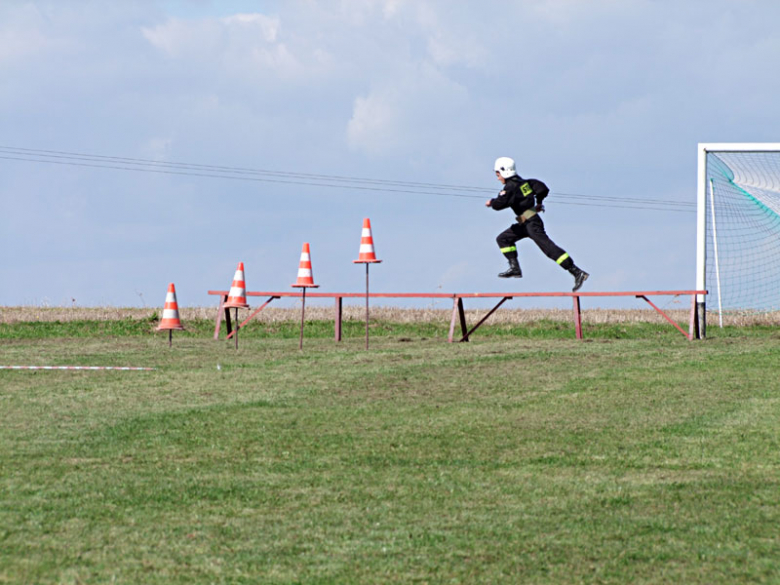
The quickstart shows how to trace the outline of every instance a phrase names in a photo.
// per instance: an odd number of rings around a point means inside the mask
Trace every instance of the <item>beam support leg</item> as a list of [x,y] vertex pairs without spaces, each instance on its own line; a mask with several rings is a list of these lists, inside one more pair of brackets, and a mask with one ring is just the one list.
[[694,293],[691,300],[691,308],[689,324],[689,339],[693,340],[696,339],[701,339],[702,337],[699,330],[698,307],[696,300],[696,296]]
[[665,313],[648,299],[645,295],[637,295],[636,298],[640,298],[644,300],[660,314],[671,324],[686,337],[689,341],[693,338],[686,332],[673,320]]
[[579,295],[573,295],[573,314],[574,318],[575,330],[576,339],[583,340],[581,314],[580,299]]
[[335,298],[335,315],[334,319],[335,341],[338,342],[342,341],[342,328],[343,306],[343,299],[340,295]]
[[512,297],[503,297],[501,301],[482,318],[471,330],[464,334],[460,341],[461,342],[468,342],[470,335],[484,323],[503,303]]
[[230,339],[233,335],[237,333],[238,329],[242,328],[256,315],[266,307],[269,303],[275,299],[281,298],[277,296],[271,296],[266,302],[247,317],[241,324],[237,326],[235,331],[227,335],[227,339]]
[[451,343],[454,341],[454,332],[456,321],[456,317],[459,317],[461,329],[461,335],[465,336],[467,329],[463,304],[462,297],[454,297],[453,308],[449,331],[448,342]]
[[[213,339],[218,341],[221,328],[223,305],[227,299],[227,295],[221,295],[220,298],[215,320],[215,329]],[[227,313],[227,310],[224,311]]]

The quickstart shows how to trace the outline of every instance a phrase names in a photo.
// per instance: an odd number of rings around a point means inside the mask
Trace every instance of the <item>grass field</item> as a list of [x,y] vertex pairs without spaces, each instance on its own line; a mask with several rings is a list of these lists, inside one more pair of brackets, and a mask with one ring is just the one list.
[[153,366],[154,372],[0,371],[0,583],[780,583],[780,332],[772,325],[714,331],[707,341],[690,343],[668,325],[649,322],[587,324],[587,342],[575,342],[570,322],[547,320],[485,327],[469,344],[446,344],[442,322],[374,322],[370,352],[363,351],[362,322],[347,322],[345,342],[332,342],[332,322],[308,322],[304,352],[298,352],[296,322],[255,323],[242,334],[238,352],[227,341],[211,341],[212,321],[191,321],[169,350],[165,334],[153,335],[151,319],[124,317],[112,320],[5,320],[0,323],[0,364]]

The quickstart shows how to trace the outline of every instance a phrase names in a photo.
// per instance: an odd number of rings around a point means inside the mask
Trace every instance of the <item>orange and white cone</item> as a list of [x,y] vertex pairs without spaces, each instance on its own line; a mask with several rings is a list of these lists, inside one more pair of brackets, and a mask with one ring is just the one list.
[[297,287],[317,288],[319,286],[314,284],[309,243],[304,243],[303,246],[300,258],[298,273],[296,283],[290,286]]
[[162,318],[156,330],[158,331],[171,330],[184,330],[183,326],[181,325],[174,283],[170,283],[167,292]]
[[227,301],[223,304],[223,308],[249,308],[246,298],[246,289],[244,273],[244,266],[243,262],[239,262],[237,269],[235,273],[231,287],[229,292]]
[[378,263],[382,261],[376,258],[371,228],[370,219],[365,217],[363,225],[359,255],[359,260],[352,261],[355,263]]

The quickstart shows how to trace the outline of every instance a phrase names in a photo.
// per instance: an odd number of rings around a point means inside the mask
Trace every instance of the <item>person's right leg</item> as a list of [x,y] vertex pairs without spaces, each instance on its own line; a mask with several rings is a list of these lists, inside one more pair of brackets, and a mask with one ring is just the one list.
[[555,244],[546,233],[543,222],[540,217],[536,216],[527,221],[526,227],[528,235],[547,256],[573,275],[575,280],[572,291],[576,293],[590,275],[578,267],[574,263],[567,252]]

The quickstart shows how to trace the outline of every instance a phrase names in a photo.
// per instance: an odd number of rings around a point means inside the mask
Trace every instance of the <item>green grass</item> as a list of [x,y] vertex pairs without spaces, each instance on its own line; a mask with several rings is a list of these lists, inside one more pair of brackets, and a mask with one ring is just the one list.
[[[52,338],[145,337],[160,337],[167,334],[154,331],[159,322],[154,318],[140,319],[47,321],[8,323],[0,323],[0,340],[7,339],[31,340]],[[575,335],[573,322],[543,319],[529,323],[483,324],[474,337],[502,337],[532,339],[572,339]],[[586,339],[618,339],[663,338],[681,335],[659,317],[656,322],[639,321],[631,323],[583,323],[583,329]],[[422,339],[446,339],[449,331],[449,322],[430,321],[413,323],[392,322],[373,319],[370,323],[370,336],[375,337],[388,337]],[[252,321],[239,332],[242,337],[261,339],[298,339],[300,332],[300,322],[294,320],[269,323]],[[770,336],[774,334],[779,338],[776,327],[756,325],[749,327],[727,327],[714,333],[719,337]],[[214,321],[198,319],[186,321],[186,331],[174,331],[175,338],[200,338],[212,336],[214,331]],[[305,338],[331,339],[335,336],[333,321],[315,320],[305,322]],[[344,320],[342,328],[345,339],[365,337],[365,321]],[[221,335],[225,335],[226,328],[223,321]],[[455,335],[460,334],[460,327],[456,324]]]
[[447,325],[377,323],[372,328],[371,351],[362,350],[362,323],[349,323],[343,344],[332,342],[332,323],[309,323],[303,352],[298,352],[296,323],[243,330],[238,352],[227,342],[210,340],[213,324],[204,322],[174,336],[174,347],[142,321],[125,323],[14,324],[0,326],[0,364],[155,366],[155,372],[0,372],[0,582],[15,583],[628,583],[755,583],[780,581],[780,380],[777,375],[780,352],[777,334],[771,329],[729,330],[703,342],[690,343],[669,326],[642,324],[588,327],[589,343],[575,342],[570,326],[550,322],[523,328],[500,326],[481,329],[470,344],[445,344]]

